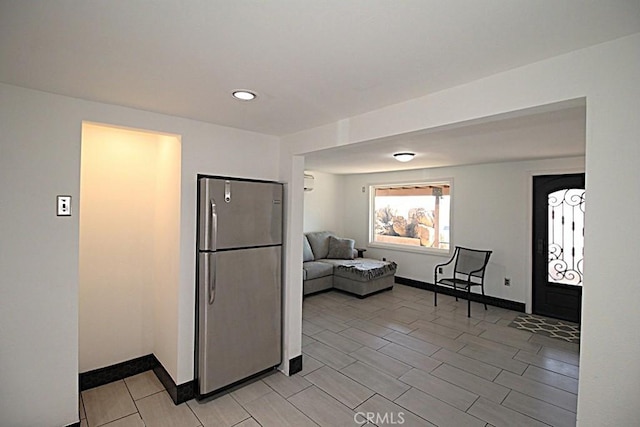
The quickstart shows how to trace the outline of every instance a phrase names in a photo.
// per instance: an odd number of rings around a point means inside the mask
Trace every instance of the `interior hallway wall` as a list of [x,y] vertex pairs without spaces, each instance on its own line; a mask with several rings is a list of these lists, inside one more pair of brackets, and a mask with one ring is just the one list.
[[[180,142],[177,137],[85,123],[82,133],[79,265],[79,371],[83,372],[111,365],[155,352],[155,341],[162,345],[166,323],[161,318],[176,312],[179,257],[178,245],[179,225]],[[165,311],[165,304],[174,309]]]
[[157,165],[154,228],[154,263],[152,279],[152,294],[154,299],[153,310],[153,352],[158,359],[162,361],[163,366],[177,366],[176,337],[178,337],[180,290],[180,243],[181,231],[180,226],[181,143],[179,138],[175,136],[157,134]]

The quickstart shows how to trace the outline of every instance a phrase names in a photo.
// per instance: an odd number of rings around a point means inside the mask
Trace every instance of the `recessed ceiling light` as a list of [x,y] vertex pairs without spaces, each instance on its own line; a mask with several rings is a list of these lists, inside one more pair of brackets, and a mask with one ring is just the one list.
[[402,153],[397,153],[393,154],[394,158],[399,161],[402,162],[407,162],[413,159],[415,155],[415,153],[409,152],[400,152]]
[[246,90],[237,90],[233,92],[232,91],[232,96],[237,99],[240,100],[245,101],[249,101],[253,100],[257,97],[256,93]]

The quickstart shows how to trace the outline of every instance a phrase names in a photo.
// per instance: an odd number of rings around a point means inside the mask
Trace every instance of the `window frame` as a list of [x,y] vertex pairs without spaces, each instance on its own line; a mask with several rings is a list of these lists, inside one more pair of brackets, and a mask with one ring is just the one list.
[[[367,246],[373,248],[402,251],[416,253],[440,256],[450,256],[453,251],[454,246],[454,233],[453,220],[454,214],[453,210],[454,190],[454,180],[451,176],[442,178],[426,179],[397,182],[386,182],[368,185],[369,193],[369,203],[368,212],[369,216],[368,225],[368,241]],[[449,210],[449,249],[442,249],[420,246],[416,246],[385,242],[374,241],[376,217],[375,206],[376,189],[383,188],[391,188],[411,186],[426,186],[441,185],[444,184],[449,185],[449,195],[450,199]]]

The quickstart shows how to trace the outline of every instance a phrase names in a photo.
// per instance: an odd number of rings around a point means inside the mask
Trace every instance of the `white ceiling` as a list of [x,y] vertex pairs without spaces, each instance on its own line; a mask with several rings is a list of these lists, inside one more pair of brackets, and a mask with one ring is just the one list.
[[[71,96],[195,119],[268,134],[283,135],[321,125],[440,90],[535,61],[640,31],[640,2],[636,0],[328,0],[154,0],[98,1],[74,0],[0,0],[0,82]],[[239,88],[253,89],[260,95],[256,103],[242,103],[231,98],[230,91]]]

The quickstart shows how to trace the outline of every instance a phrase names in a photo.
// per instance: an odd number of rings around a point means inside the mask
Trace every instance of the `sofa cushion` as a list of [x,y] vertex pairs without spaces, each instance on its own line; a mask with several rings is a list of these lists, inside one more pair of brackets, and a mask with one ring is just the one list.
[[311,261],[303,263],[303,280],[309,280],[332,275],[334,266],[330,263],[319,261]]
[[314,255],[312,249],[306,236],[307,235],[303,235],[303,262],[312,261],[314,261]]
[[329,249],[326,258],[331,259],[354,259],[354,249],[355,243],[354,239],[338,238],[334,236],[329,236]]
[[317,260],[322,259],[327,257],[329,250],[329,236],[335,236],[335,234],[329,231],[323,231],[319,232],[311,232],[306,234],[307,237],[314,255],[314,259]]

